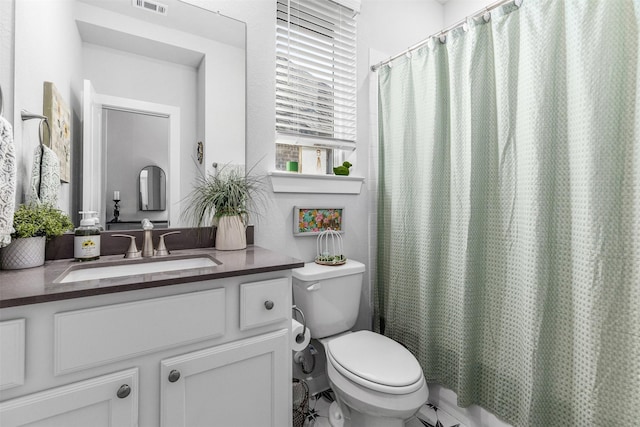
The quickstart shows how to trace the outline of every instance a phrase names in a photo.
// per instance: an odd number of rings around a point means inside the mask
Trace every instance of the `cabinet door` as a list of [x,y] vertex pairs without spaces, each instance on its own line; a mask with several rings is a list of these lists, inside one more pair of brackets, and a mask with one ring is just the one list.
[[5,427],[23,426],[36,427],[84,426],[101,427],[116,427],[137,426],[138,412],[138,369],[130,369],[125,371],[107,375],[36,393],[0,403],[0,426]]
[[236,427],[261,426],[283,427],[291,425],[291,370],[288,328],[277,331],[161,361],[161,418],[163,427],[212,426]]
[[16,387],[24,384],[25,362],[25,318],[15,320],[0,322],[0,390]]

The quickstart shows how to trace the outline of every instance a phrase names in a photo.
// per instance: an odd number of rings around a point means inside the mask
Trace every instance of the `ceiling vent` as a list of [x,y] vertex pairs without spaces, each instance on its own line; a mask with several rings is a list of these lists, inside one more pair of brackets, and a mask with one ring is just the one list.
[[168,5],[163,4],[159,2],[150,0],[132,0],[132,6],[142,9],[162,15],[166,16],[168,12]]

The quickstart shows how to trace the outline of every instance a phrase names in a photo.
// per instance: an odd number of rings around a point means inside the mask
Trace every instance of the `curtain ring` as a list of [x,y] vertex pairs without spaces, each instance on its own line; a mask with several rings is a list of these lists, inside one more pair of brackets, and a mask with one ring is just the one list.
[[488,23],[491,19],[491,12],[487,9],[485,9],[485,13],[483,15],[483,19],[485,23]]

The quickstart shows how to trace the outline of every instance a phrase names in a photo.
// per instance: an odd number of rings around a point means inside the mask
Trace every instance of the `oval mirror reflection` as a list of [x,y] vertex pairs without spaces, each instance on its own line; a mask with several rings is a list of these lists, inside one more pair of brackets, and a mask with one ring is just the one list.
[[166,175],[162,168],[155,166],[147,166],[140,171],[139,178],[139,210],[144,211],[164,211],[166,208]]

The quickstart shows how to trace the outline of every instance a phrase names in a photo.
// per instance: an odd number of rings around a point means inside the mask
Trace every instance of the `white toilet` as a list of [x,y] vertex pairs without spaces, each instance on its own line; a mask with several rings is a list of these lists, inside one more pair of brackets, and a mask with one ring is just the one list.
[[382,335],[368,331],[348,332],[354,326],[358,314],[361,290],[365,266],[357,261],[348,260],[346,264],[339,266],[324,266],[308,262],[304,267],[293,270],[293,290],[294,302],[304,313],[312,338],[318,339],[325,349],[329,382],[338,400],[331,405],[329,417],[331,425],[335,427],[402,427],[428,399],[428,389],[421,367],[413,355],[402,345]]

